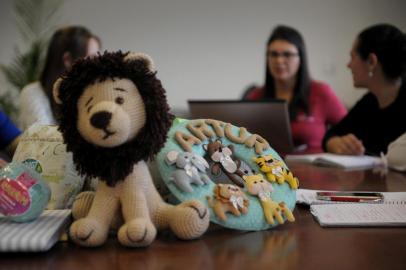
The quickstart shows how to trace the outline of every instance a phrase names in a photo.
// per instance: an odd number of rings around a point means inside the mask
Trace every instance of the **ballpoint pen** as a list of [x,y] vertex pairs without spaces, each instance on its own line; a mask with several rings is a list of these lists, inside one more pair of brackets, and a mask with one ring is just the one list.
[[345,202],[380,202],[384,199],[382,193],[376,192],[348,192],[338,191],[336,192],[317,192],[317,199],[322,200],[330,201]]

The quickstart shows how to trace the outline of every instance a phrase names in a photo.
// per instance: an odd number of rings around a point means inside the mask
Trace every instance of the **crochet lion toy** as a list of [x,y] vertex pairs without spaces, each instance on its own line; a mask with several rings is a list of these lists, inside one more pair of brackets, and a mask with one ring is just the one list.
[[113,53],[106,52],[95,57],[82,59],[75,63],[70,71],[64,74],[54,85],[54,98],[59,107],[60,128],[68,151],[73,152],[73,159],[78,171],[90,178],[98,177],[99,184],[87,212],[87,216],[75,221],[70,228],[70,237],[76,243],[85,246],[98,246],[103,244],[107,238],[110,226],[115,217],[122,216],[124,221],[117,233],[118,240],[122,245],[130,247],[149,246],[156,237],[157,230],[169,227],[180,239],[191,239],[199,237],[207,230],[209,223],[209,212],[204,204],[196,200],[188,201],[176,206],[165,203],[155,188],[145,161],[152,159],[164,144],[173,119],[166,101],[165,91],[156,76],[151,58],[144,54],[124,53],[120,51]]

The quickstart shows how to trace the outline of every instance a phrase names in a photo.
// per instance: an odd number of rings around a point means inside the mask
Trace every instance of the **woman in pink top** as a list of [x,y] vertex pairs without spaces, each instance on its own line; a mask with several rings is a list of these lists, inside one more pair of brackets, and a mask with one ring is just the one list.
[[252,88],[245,93],[243,98],[247,100],[254,100],[279,99],[286,100],[289,104],[289,110],[291,121],[293,139],[296,146],[304,145],[308,148],[317,149],[321,149],[322,140],[328,125],[333,125],[339,122],[346,114],[346,109],[332,90],[327,84],[310,79],[304,41],[300,33],[296,30],[290,27],[284,26],[278,26],[273,31],[267,43],[266,78],[264,86],[260,87]]

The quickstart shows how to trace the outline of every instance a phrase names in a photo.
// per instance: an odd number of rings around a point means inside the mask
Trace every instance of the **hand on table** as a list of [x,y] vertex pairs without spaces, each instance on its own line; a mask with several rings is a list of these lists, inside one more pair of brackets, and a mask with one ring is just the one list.
[[343,136],[336,136],[329,139],[326,146],[327,147],[327,151],[333,153],[337,154],[350,155],[360,155],[364,154],[365,150],[362,141],[358,139],[355,135],[351,133]]

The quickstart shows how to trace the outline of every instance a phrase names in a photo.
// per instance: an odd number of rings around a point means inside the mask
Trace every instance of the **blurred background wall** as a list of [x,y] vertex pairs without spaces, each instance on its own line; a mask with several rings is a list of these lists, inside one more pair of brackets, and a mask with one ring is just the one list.
[[[312,77],[329,83],[347,106],[351,107],[364,91],[353,89],[351,75],[347,67],[351,45],[358,32],[369,25],[381,22],[393,23],[405,32],[406,26],[406,1],[402,0],[258,0],[131,0],[65,0],[58,17],[58,25],[73,24],[80,24],[87,27],[102,39],[103,49],[110,50],[138,51],[150,54],[155,61],[159,77],[167,91],[169,102],[174,111],[182,115],[187,109],[187,99],[238,99],[249,84],[263,84],[265,69],[265,44],[273,27],[279,24],[285,24],[297,28],[304,36],[307,47]],[[11,61],[15,46],[24,46],[19,38],[12,11],[13,0],[1,0],[0,5],[0,63],[7,64]],[[4,82],[4,78],[0,78],[0,91]]]

